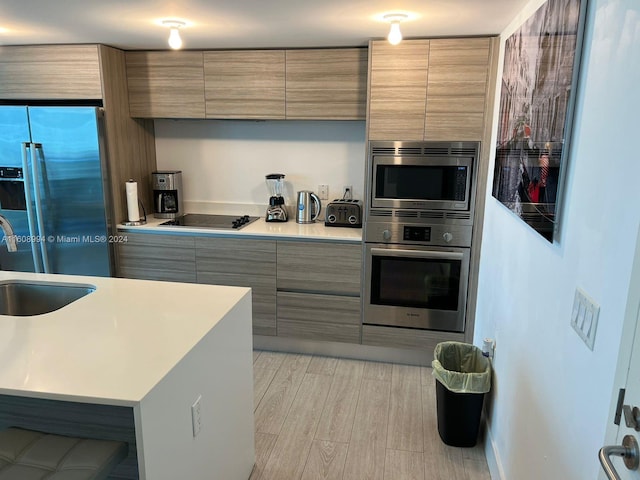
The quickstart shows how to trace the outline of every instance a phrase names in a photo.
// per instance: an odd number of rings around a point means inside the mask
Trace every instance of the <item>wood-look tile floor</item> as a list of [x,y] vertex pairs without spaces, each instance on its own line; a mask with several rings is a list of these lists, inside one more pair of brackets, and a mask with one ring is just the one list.
[[297,354],[254,351],[254,392],[256,465],[249,480],[490,480],[482,445],[470,449],[449,447],[438,436],[435,399],[435,385],[430,368]]

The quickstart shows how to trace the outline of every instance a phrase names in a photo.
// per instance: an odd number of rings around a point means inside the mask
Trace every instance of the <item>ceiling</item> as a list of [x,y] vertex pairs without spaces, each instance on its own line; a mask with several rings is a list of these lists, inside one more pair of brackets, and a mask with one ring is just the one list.
[[529,0],[260,0],[63,0],[3,0],[0,4],[0,45],[71,43],[101,43],[124,49],[167,49],[168,30],[158,24],[161,19],[174,18],[189,22],[181,31],[185,49],[365,46],[370,38],[380,38],[386,35],[389,26],[380,19],[384,13],[407,12],[411,17],[401,25],[405,38],[490,34],[499,34]]

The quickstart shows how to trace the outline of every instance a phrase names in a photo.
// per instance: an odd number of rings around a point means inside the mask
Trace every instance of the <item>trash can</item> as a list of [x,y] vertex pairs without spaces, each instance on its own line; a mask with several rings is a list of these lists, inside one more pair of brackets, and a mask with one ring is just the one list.
[[433,374],[436,379],[437,423],[439,435],[445,444],[458,447],[474,447],[477,441],[482,409],[484,394],[490,390],[491,378],[491,367],[489,359],[483,355],[480,349],[472,345],[459,342],[442,342],[437,345],[434,351],[434,359],[432,363]]

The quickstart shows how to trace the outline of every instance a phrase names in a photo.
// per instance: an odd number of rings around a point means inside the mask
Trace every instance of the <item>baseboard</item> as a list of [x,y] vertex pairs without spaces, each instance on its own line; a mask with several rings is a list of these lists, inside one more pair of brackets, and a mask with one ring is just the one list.
[[484,444],[485,450],[485,455],[489,469],[490,475],[492,480],[506,480],[500,456],[491,431],[489,424],[485,422],[486,439]]

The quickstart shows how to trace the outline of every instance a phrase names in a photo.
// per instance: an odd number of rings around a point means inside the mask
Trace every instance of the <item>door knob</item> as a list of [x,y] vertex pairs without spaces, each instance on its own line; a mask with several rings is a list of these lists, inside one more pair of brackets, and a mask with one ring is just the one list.
[[599,452],[599,460],[609,480],[621,480],[621,479],[610,459],[610,455],[622,456],[625,466],[630,470],[637,470],[640,465],[640,453],[638,443],[633,435],[626,435],[623,439],[622,445],[606,446],[601,448]]

